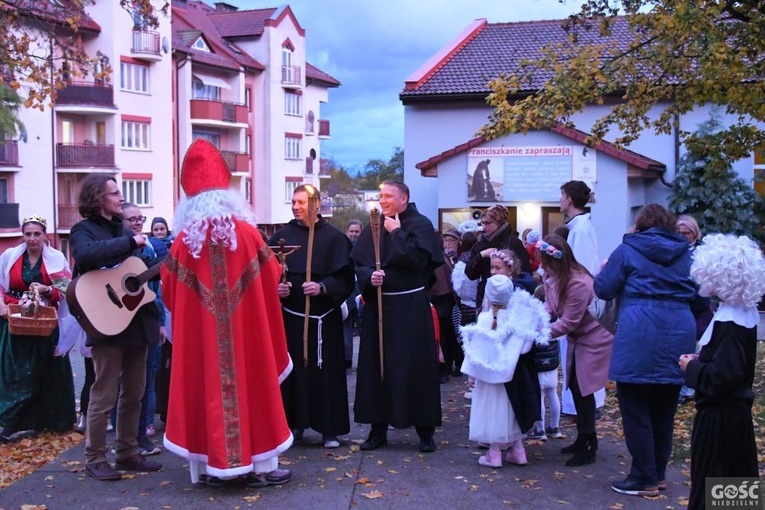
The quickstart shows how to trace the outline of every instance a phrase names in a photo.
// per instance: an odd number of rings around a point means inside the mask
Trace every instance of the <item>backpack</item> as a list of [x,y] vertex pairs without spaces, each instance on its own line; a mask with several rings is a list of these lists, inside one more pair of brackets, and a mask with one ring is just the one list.
[[558,340],[551,339],[547,345],[542,345],[534,343],[531,350],[532,356],[537,372],[545,372],[555,370],[557,369],[560,363],[559,344]]

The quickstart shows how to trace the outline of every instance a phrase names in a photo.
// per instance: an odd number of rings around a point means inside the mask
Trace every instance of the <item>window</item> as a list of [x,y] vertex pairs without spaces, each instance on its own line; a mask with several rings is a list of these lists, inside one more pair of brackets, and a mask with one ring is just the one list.
[[252,111],[251,102],[251,89],[247,88],[245,88],[244,93],[244,97],[245,105],[250,112]]
[[147,66],[126,62],[120,62],[120,89],[127,91],[145,93],[149,93],[148,86],[148,68]]
[[249,203],[251,203],[252,199],[252,183],[250,179],[245,179],[245,201]]
[[192,136],[193,140],[199,139],[199,138],[207,140],[209,142],[217,148],[220,149],[220,141],[221,135],[218,133],[210,131],[193,131]]
[[6,204],[10,202],[10,192],[9,194],[10,186],[10,178],[0,174],[0,204]]
[[144,122],[126,121],[122,120],[122,128],[121,147],[125,149],[150,150],[149,135],[149,130],[150,124]]
[[293,92],[285,91],[285,114],[297,116],[301,115],[301,96]]
[[215,101],[220,101],[221,95],[221,91],[220,87],[213,86],[204,84],[201,80],[193,79],[192,82],[192,99],[210,100]]
[[285,159],[301,159],[301,140],[300,138],[287,135],[285,138]]
[[122,193],[125,201],[140,207],[151,206],[151,179],[124,179],[122,183]]
[[194,49],[207,52],[211,52],[207,44],[203,38],[199,37],[194,43],[192,46]]
[[765,147],[757,147],[754,152],[754,190],[761,196],[765,196]]
[[251,146],[252,140],[251,135],[247,134],[245,136],[245,153],[249,155],[251,150]]
[[285,183],[285,202],[291,203],[292,199],[294,193],[296,188],[301,184],[301,178],[293,178],[287,177]]

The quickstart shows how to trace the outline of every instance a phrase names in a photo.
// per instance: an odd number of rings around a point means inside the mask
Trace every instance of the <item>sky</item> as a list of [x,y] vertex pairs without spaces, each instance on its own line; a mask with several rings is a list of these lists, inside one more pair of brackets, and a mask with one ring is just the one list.
[[[485,18],[489,23],[557,19],[562,19],[578,10],[580,0],[488,0],[292,0],[287,3],[306,32],[307,60],[342,83],[341,87],[330,89],[328,103],[322,105],[320,117],[331,121],[331,139],[322,142],[322,158],[330,158],[354,175],[371,159],[389,160],[396,147],[403,147],[404,131],[404,108],[399,98],[406,79],[476,19]],[[226,0],[241,9],[276,7],[284,4],[265,0]]]

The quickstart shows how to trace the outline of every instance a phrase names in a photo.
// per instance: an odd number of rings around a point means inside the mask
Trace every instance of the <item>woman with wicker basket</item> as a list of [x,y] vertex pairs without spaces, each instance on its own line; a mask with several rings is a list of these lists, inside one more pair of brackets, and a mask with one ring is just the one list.
[[[38,216],[29,216],[22,221],[23,244],[6,250],[0,257],[0,353],[0,424],[4,428],[0,432],[0,443],[9,442],[14,433],[28,430],[39,431],[48,429],[62,432],[72,430],[76,416],[72,372],[67,350],[58,351],[59,331],[57,319],[68,315],[63,293],[56,286],[64,287],[72,277],[65,255],[48,245],[46,220]],[[40,301],[34,305],[38,310],[26,310],[24,306],[31,299],[24,295],[40,297]]]

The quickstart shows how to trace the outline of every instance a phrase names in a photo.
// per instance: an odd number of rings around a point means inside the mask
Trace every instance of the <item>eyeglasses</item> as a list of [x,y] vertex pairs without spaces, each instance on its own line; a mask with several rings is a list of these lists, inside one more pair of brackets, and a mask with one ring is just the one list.
[[140,216],[138,217],[133,217],[127,218],[127,221],[132,224],[144,224],[147,218],[144,216]]

